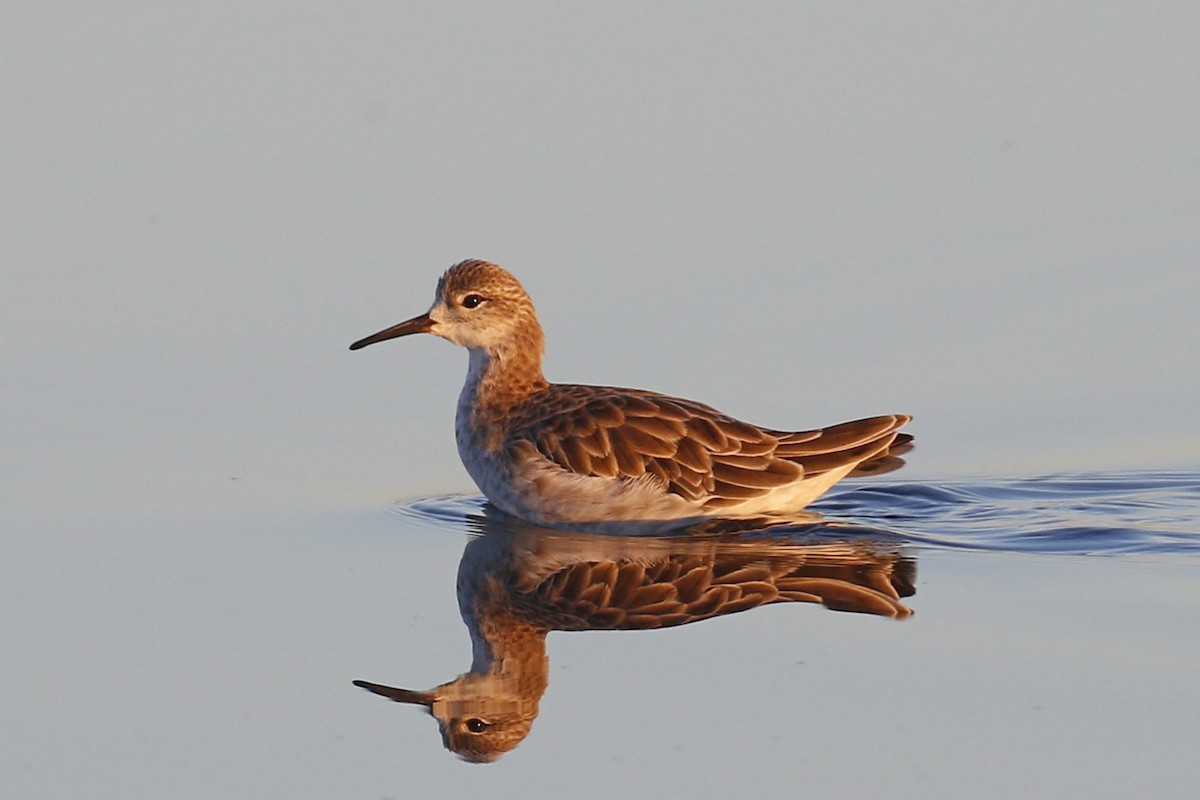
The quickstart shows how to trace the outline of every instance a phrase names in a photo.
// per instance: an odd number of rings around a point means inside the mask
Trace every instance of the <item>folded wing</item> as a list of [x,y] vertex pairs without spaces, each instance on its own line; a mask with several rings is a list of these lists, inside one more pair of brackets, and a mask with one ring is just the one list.
[[[654,393],[601,387],[556,385],[551,395],[531,397],[510,428],[509,447],[531,441],[540,453],[558,466],[580,475],[640,479],[649,476],[668,491],[691,501],[718,506],[738,503],[799,480],[853,465],[858,475],[886,472],[902,463],[895,455],[911,448],[911,435],[896,433],[911,417],[899,414],[867,418],[816,430],[789,432],[762,429],[735,419],[702,404]],[[869,466],[878,461],[878,470]]]

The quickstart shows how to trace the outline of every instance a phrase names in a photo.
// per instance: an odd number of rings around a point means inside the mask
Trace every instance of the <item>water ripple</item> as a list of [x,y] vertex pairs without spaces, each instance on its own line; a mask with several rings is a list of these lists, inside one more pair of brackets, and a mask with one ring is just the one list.
[[[830,531],[846,532],[848,525],[931,548],[996,550],[1044,554],[1109,555],[1127,554],[1200,555],[1200,470],[1097,473],[906,483],[867,483],[829,495],[809,508],[831,522]],[[483,519],[485,500],[477,495],[427,498],[394,506],[394,512],[427,525],[462,528],[463,522]],[[804,534],[815,533],[810,525]]]
[[1193,471],[1120,472],[985,480],[864,486],[823,499],[812,508],[832,518],[851,519],[860,524],[877,524],[926,544],[1039,553],[1094,554],[1146,553],[1161,554],[1200,554],[1200,473]]

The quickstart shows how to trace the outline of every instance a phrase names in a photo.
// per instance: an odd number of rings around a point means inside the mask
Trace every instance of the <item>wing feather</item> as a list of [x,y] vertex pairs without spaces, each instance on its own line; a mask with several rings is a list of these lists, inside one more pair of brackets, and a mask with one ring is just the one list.
[[881,416],[852,421],[821,429],[793,432],[763,429],[735,419],[699,403],[641,391],[601,387],[553,385],[529,398],[513,415],[508,430],[507,447],[514,448],[531,441],[541,454],[562,468],[581,475],[653,481],[669,492],[713,510],[734,506],[801,479],[846,467],[868,474],[876,462],[880,471],[902,462],[895,456],[911,448],[912,436],[896,433],[910,418],[904,415]]
[[909,420],[902,415],[889,415],[863,419],[839,424],[815,432],[817,436],[812,436],[813,431],[802,432],[798,435],[786,436],[780,440],[780,452],[786,457],[802,457],[809,454],[827,453],[851,449],[868,442],[874,441],[893,431]]
[[[592,474],[591,458],[580,437],[574,437],[568,436],[560,442],[559,451],[568,469],[579,474]],[[543,453],[553,458],[553,454],[543,451]]]
[[716,453],[729,452],[729,443],[727,438],[717,425],[711,420],[706,417],[697,416],[688,419],[686,429],[686,436],[693,440],[710,453]]
[[618,428],[610,429],[610,437],[615,441],[619,438],[630,448],[644,457],[651,458],[669,458],[674,456],[677,451],[676,443],[680,437],[676,434],[665,438],[660,437],[647,432],[639,426],[632,424],[627,424]]
[[710,452],[694,439],[689,437],[683,437],[678,440],[675,456],[675,461],[693,472],[707,473],[711,471],[712,459]]
[[589,433],[573,433],[567,432],[566,436],[577,439],[590,456],[602,458],[611,452],[612,448],[608,433],[609,428],[598,426]]

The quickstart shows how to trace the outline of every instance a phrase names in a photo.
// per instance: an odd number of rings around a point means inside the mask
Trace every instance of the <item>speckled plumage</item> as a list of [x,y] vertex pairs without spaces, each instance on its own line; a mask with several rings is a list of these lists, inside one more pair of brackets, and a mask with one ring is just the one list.
[[455,434],[463,463],[483,493],[501,510],[538,525],[591,529],[635,523],[646,529],[662,529],[708,517],[791,513],[802,508],[848,474],[888,471],[902,463],[896,456],[911,447],[911,436],[897,432],[911,417],[896,414],[853,421],[821,429],[794,432],[765,429],[735,419],[706,405],[645,390],[547,383],[541,371],[544,336],[528,294],[511,274],[490,262],[471,260],[453,266],[439,281],[434,303],[427,313],[356,342],[352,349],[410,333],[431,332],[470,350],[468,377],[459,399]]

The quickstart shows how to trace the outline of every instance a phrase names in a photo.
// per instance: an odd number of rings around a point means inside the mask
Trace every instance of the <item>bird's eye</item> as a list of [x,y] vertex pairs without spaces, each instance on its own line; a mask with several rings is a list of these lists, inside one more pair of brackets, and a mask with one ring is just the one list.
[[469,294],[462,298],[461,305],[467,309],[473,309],[482,304],[485,300],[485,298],[477,294]]
[[473,733],[481,733],[487,730],[491,726],[487,722],[479,718],[470,718],[465,721],[466,728]]

